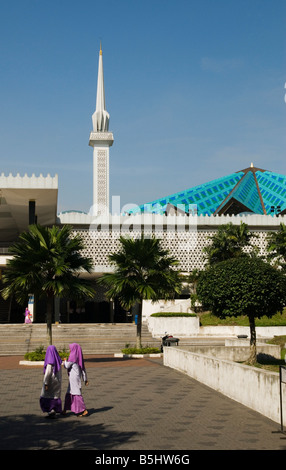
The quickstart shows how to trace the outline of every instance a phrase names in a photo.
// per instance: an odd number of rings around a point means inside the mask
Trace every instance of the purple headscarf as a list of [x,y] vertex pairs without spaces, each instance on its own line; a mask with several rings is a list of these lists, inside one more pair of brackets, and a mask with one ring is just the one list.
[[76,343],[73,343],[69,345],[70,350],[70,354],[68,360],[69,362],[73,362],[78,364],[81,368],[83,370],[85,369],[84,360],[81,347],[80,345]]
[[53,366],[54,370],[54,374],[55,374],[60,370],[62,362],[62,359],[61,359],[55,346],[51,345],[47,347],[44,364],[44,372],[45,374],[46,367],[49,363],[50,364]]

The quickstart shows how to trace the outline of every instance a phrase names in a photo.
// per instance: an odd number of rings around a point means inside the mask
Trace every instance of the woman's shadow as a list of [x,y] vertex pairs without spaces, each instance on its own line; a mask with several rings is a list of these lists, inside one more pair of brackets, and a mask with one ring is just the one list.
[[90,415],[103,412],[111,410],[114,407],[110,407],[106,406],[107,407],[97,408],[88,408],[88,414]]

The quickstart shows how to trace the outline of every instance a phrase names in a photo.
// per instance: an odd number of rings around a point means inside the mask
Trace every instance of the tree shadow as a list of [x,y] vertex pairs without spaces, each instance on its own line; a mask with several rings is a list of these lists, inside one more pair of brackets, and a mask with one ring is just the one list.
[[[92,423],[88,417],[84,418],[79,418],[74,415],[69,417],[64,417],[59,415],[54,419],[48,419],[43,416],[33,415],[23,415],[4,417],[0,418],[0,450],[103,450],[109,450],[117,448],[136,438],[137,432],[122,432],[116,431],[102,423]],[[90,413],[95,414],[109,410],[109,407],[104,407],[100,409],[92,409]]]
[[257,363],[261,365],[262,366],[276,366],[278,370],[279,368],[280,365],[284,365],[285,367],[285,360],[276,358],[269,354],[263,353],[258,353],[257,356]]

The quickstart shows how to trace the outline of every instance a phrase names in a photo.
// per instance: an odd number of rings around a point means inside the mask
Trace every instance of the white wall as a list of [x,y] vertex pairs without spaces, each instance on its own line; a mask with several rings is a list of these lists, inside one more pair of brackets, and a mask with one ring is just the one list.
[[265,255],[268,230],[278,230],[280,222],[284,222],[285,216],[275,217],[262,215],[244,216],[168,216],[149,214],[130,216],[108,216],[97,219],[88,214],[59,214],[59,222],[73,225],[74,232],[81,235],[84,241],[85,247],[82,255],[93,258],[95,266],[101,265],[111,270],[110,262],[108,257],[112,252],[117,252],[120,246],[119,236],[139,237],[143,229],[146,236],[155,236],[161,240],[162,248],[169,250],[171,255],[179,261],[179,269],[183,272],[188,273],[195,269],[204,269],[206,261],[202,253],[203,248],[210,243],[209,237],[213,236],[221,224],[231,223],[238,225],[242,222],[247,223],[253,235],[258,236],[253,241],[259,249],[259,255]]
[[[210,356],[214,358],[233,361],[238,362],[244,362],[248,360],[250,355],[250,346],[243,343],[239,345],[233,345],[231,344],[223,346],[201,345],[183,345],[179,348],[187,351],[205,355]],[[257,355],[262,354],[267,356],[271,356],[272,358],[281,359],[281,349],[279,345],[274,345],[263,343],[257,343]]]
[[[163,357],[164,365],[185,373],[191,377],[223,394],[232,399],[262,414],[275,422],[280,423],[280,385],[279,374],[225,360],[222,360],[208,356],[187,351],[180,348],[172,347],[165,347]],[[283,425],[286,425],[286,394],[285,385],[283,382],[282,387],[282,397],[283,409]]]
[[12,258],[12,256],[4,255],[0,255],[0,266],[6,266],[8,260]]
[[[227,338],[236,338],[240,335],[245,335],[250,339],[250,330],[249,326],[241,327],[243,326],[205,326],[203,327],[199,325],[199,317],[153,317],[149,315],[143,319],[146,321],[149,331],[152,333],[153,337],[162,337],[166,332],[175,336],[182,337]],[[274,327],[256,327],[256,333],[257,339],[262,338],[272,338],[276,336],[286,335],[286,326]]]
[[149,330],[155,338],[164,336],[166,332],[174,336],[183,337],[188,337],[197,336],[199,333],[199,317],[155,317],[149,316],[147,319],[147,324]]
[[142,316],[143,320],[147,319],[151,315],[154,313],[166,312],[185,313],[191,313],[191,308],[190,299],[175,299],[167,301],[162,300],[155,302],[150,301],[152,300],[144,300],[143,303]]
[[[246,335],[250,338],[250,330],[249,326],[241,327],[243,326],[204,326],[199,328],[199,335],[206,337],[212,337],[210,336],[219,337],[235,337],[239,335]],[[275,336],[286,335],[286,326],[275,326],[271,327],[256,327],[256,338],[271,338]]]

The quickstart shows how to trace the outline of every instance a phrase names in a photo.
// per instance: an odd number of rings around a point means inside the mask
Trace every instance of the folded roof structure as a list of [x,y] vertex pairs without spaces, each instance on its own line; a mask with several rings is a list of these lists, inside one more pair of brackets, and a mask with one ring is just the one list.
[[209,215],[238,214],[245,212],[264,215],[270,215],[278,212],[282,214],[286,212],[286,176],[266,170],[251,166],[245,169],[191,188],[153,201],[139,206],[131,211],[132,213],[141,212],[150,212],[159,214],[163,214],[167,212],[170,205],[181,211],[190,212],[195,206],[197,215]]

